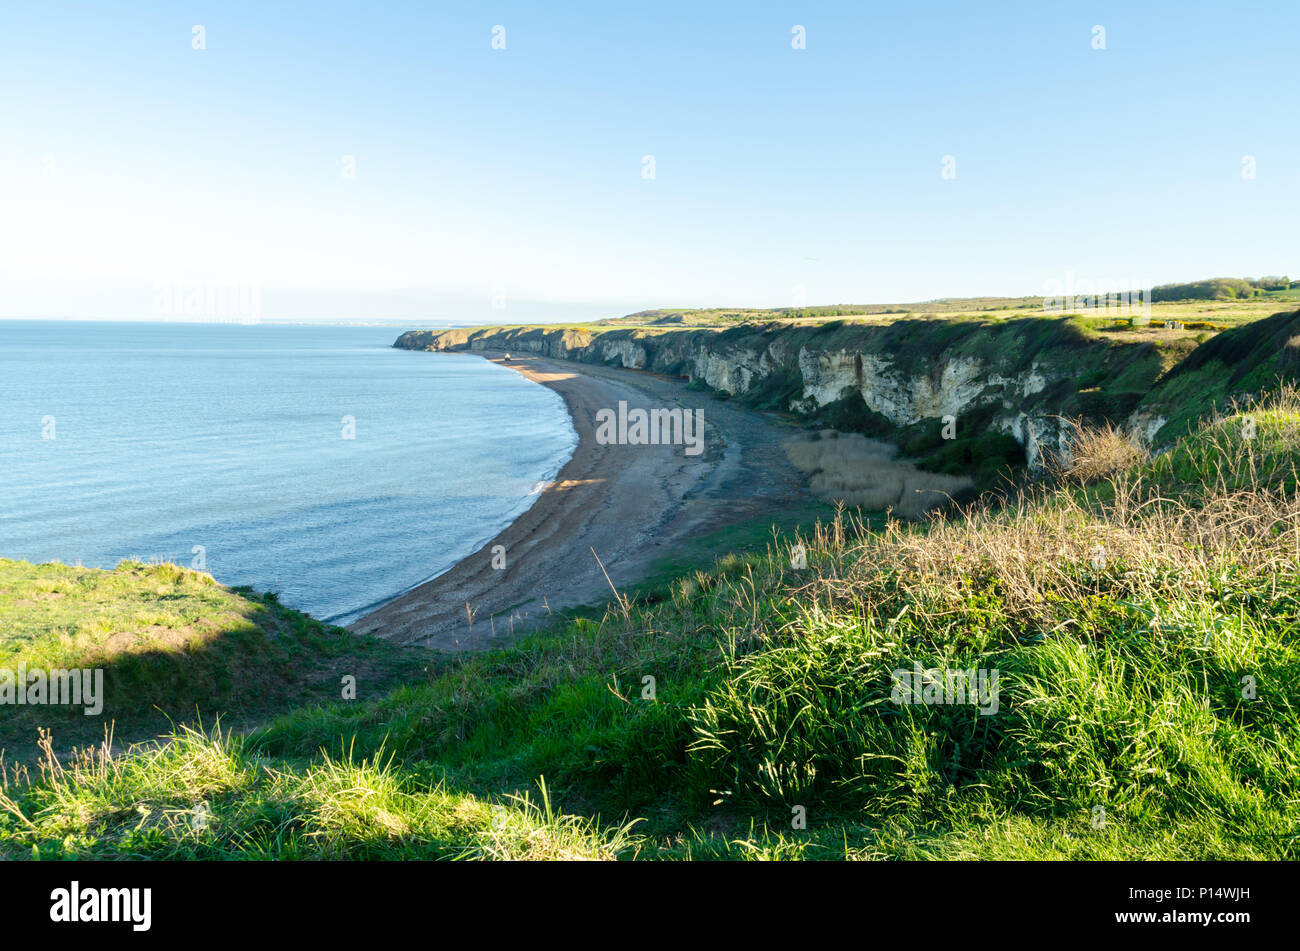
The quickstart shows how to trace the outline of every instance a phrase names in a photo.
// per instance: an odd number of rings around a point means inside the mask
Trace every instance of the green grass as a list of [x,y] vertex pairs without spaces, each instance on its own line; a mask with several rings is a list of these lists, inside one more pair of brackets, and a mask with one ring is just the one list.
[[[1300,455],[1300,402],[1287,390],[1241,414],[1210,419],[1166,454],[1131,465],[1102,484],[1043,486],[1000,508],[977,509],[923,525],[860,522],[845,514],[809,528],[805,523],[631,599],[489,654],[440,657],[425,676],[370,701],[302,705],[247,736],[189,733],[115,757],[89,754],[10,779],[0,806],[0,855],[12,857],[798,859],[1295,859],[1300,848],[1300,511],[1295,474]],[[891,670],[925,668],[998,670],[998,712],[985,717],[968,704],[899,704],[892,696]],[[792,545],[805,546],[807,566],[792,566]]]
[[14,758],[33,754],[37,727],[52,727],[65,742],[85,742],[100,739],[106,718],[116,722],[116,739],[125,742],[155,735],[176,718],[224,715],[232,725],[261,722],[268,716],[310,700],[340,697],[342,676],[357,676],[359,694],[373,696],[418,673],[428,660],[416,651],[396,651],[376,639],[360,638],[280,605],[274,595],[222,587],[208,575],[172,565],[124,561],[111,571],[49,563],[40,565],[0,559],[0,668],[15,669],[19,663],[45,670],[97,668],[104,672],[104,717],[87,717],[81,708],[8,706],[0,723],[0,748]]
[[556,814],[545,788],[493,804],[397,768],[382,755],[356,760],[347,752],[289,771],[250,752],[242,739],[229,733],[182,730],[167,742],[115,759],[91,749],[69,766],[50,757],[43,765],[40,782],[26,791],[21,809],[9,797],[0,798],[13,831],[4,834],[7,857],[51,860],[92,855],[130,859],[474,859],[560,859],[612,857],[637,846],[627,827],[600,828],[593,820]]
[[1143,398],[1140,408],[1168,420],[1156,435],[1156,443],[1168,443],[1192,430],[1201,418],[1214,411],[1224,412],[1285,381],[1300,378],[1300,311],[1277,313],[1248,325],[1216,335],[1199,346],[1164,376]]
[[[936,299],[922,302],[882,304],[845,304],[774,308],[676,308],[647,310],[586,325],[593,329],[610,326],[626,328],[725,327],[746,322],[793,322],[816,323],[839,320],[874,323],[917,317],[952,320],[994,320],[1043,314],[1043,296]],[[1278,303],[1300,300],[1300,287],[1266,291],[1235,279],[1216,279],[1181,285],[1165,285],[1151,290],[1158,299],[1151,305],[1153,322],[1175,321],[1215,324],[1219,329],[1233,327],[1275,313]],[[1114,323],[1110,318],[1085,318],[1101,325]]]

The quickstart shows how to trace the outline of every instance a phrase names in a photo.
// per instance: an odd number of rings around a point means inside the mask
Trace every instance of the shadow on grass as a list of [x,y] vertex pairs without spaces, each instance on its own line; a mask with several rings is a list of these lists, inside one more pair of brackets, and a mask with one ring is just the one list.
[[[423,649],[398,647],[327,624],[280,605],[274,594],[259,594],[242,587],[228,592],[236,611],[227,613],[222,626],[183,625],[174,629],[121,629],[76,649],[51,652],[47,641],[14,645],[16,650],[0,660],[15,686],[13,699],[0,706],[0,749],[8,762],[28,762],[37,755],[38,730],[50,730],[58,750],[101,743],[110,728],[115,748],[146,740],[185,724],[221,722],[239,732],[289,710],[353,698],[361,702],[384,695],[402,683],[425,679],[429,658]],[[67,670],[81,678],[81,670],[90,671],[91,697],[102,709],[87,716],[87,695],[76,704],[54,704],[48,687],[44,703],[18,705],[17,679],[24,667],[30,684],[34,669],[49,677],[52,671]],[[184,596],[158,595],[156,602]]]

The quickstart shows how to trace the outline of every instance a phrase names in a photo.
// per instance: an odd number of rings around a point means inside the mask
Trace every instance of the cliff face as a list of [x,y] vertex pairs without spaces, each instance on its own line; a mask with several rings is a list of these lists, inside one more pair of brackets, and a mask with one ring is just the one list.
[[[526,328],[407,332],[397,340],[396,347],[423,350],[504,350],[644,370],[675,376],[759,407],[782,410],[826,421],[829,425],[893,438],[917,459],[931,456],[938,471],[955,471],[989,453],[996,434],[1014,441],[1031,467],[1042,465],[1046,453],[1063,451],[1071,417],[1116,421],[1149,440],[1164,428],[1169,417],[1168,395],[1155,388],[1165,369],[1156,343],[1115,342],[1082,332],[1070,319],[1029,318],[996,322],[905,320],[878,326],[833,322],[817,326],[786,324],[745,324],[726,330],[605,330]],[[1300,315],[1284,315],[1291,323],[1270,328],[1269,339],[1287,334]],[[946,417],[952,417],[958,438],[937,437]],[[1210,343],[1251,330],[1250,326],[1214,337]]]

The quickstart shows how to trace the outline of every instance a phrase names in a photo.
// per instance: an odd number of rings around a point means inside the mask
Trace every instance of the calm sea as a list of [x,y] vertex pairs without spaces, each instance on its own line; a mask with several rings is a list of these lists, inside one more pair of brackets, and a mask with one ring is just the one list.
[[476,357],[397,351],[390,347],[401,328],[77,322],[0,321],[0,557],[111,567],[125,557],[203,567],[223,583],[279,591],[283,603],[342,624],[474,552],[532,503],[538,483],[551,478],[571,455],[577,439],[561,399],[551,391]]

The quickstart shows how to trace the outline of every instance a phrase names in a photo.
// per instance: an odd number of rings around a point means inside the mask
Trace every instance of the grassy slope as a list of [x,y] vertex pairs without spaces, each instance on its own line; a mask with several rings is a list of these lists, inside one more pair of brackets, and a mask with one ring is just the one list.
[[[1064,487],[1008,509],[975,513],[923,529],[895,524],[867,533],[840,519],[808,537],[808,567],[795,572],[784,547],[723,560],[648,597],[492,654],[442,659],[428,678],[373,701],[300,708],[245,739],[186,735],[173,743],[109,761],[91,756],[72,767],[50,763],[32,786],[13,780],[0,804],[0,854],[55,856],[596,857],[1295,858],[1300,851],[1300,718],[1293,687],[1300,679],[1300,508],[1294,475],[1300,452],[1300,405],[1287,396],[1253,411],[1254,431],[1237,417],[1211,422],[1172,452],[1090,488]],[[891,702],[889,670],[921,666],[1000,670],[1001,711],[981,718],[968,706],[904,706]],[[519,799],[544,775],[550,798]],[[791,828],[792,809],[806,807],[808,830]]]
[[1141,409],[1166,415],[1169,420],[1156,435],[1157,443],[1170,441],[1188,432],[1205,413],[1215,407],[1224,408],[1235,399],[1248,398],[1275,385],[1279,380],[1300,378],[1300,311],[1275,314],[1242,327],[1216,335],[1192,351],[1142,399]]
[[359,638],[280,605],[273,596],[219,586],[209,575],[166,564],[153,565],[124,561],[113,571],[0,559],[0,668],[15,669],[20,662],[46,670],[92,668],[104,669],[104,717],[87,717],[81,708],[7,706],[0,722],[0,750],[22,757],[35,751],[37,727],[51,728],[62,745],[102,740],[104,722],[113,719],[118,742],[154,736],[169,725],[167,720],[202,715],[209,722],[220,713],[230,725],[254,723],[295,706],[340,696],[342,675],[357,676],[359,695],[384,693],[397,681],[418,673],[428,660],[415,652],[396,651],[376,640]]

